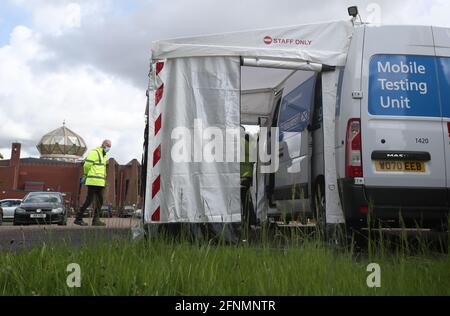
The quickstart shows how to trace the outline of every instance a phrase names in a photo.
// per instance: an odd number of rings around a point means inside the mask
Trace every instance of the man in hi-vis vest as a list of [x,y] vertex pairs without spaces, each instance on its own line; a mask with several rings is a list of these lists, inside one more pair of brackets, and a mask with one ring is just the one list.
[[81,182],[86,185],[88,189],[86,201],[85,202],[78,212],[74,223],[81,226],[87,226],[88,224],[83,221],[83,214],[92,202],[95,202],[95,208],[92,222],[92,226],[105,226],[105,223],[100,221],[100,214],[103,203],[103,192],[106,185],[106,167],[107,155],[111,147],[111,140],[104,140],[101,146],[91,150],[85,160],[83,165],[84,175]]

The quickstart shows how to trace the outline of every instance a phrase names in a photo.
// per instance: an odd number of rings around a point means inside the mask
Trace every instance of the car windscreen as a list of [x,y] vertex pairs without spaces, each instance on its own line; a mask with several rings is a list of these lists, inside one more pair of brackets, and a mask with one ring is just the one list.
[[23,202],[24,203],[61,203],[61,200],[59,196],[55,194],[48,194],[42,193],[44,194],[31,194],[27,197],[25,199]]

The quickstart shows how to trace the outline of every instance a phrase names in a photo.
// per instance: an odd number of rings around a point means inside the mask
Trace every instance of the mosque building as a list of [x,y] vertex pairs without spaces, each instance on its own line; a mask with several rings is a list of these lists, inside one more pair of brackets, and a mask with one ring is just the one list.
[[[36,146],[40,154],[40,158],[21,158],[21,143],[13,143],[11,149],[11,158],[7,160],[0,158],[0,199],[13,198],[23,198],[28,192],[37,191],[57,191],[65,194],[65,198],[69,206],[77,209],[84,201],[87,191],[86,187],[79,183],[83,173],[82,169],[83,157],[88,149],[82,137],[64,125],[44,135]],[[112,204],[115,210],[127,205],[134,205],[140,207],[141,196],[140,187],[140,175],[141,165],[135,158],[125,165],[120,165],[111,157],[107,163],[107,184],[104,194],[104,204]]]

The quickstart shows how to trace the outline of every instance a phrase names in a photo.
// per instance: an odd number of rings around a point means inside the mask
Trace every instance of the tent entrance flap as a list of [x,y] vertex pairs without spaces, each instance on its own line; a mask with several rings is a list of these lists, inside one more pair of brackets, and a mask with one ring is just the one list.
[[[323,136],[323,164],[325,181],[326,219],[327,224],[340,224],[344,223],[344,218],[338,189],[336,163],[335,148],[335,120],[337,93],[337,85],[340,68],[330,71],[322,72],[322,83],[321,88],[322,100],[322,104]],[[243,105],[247,106],[246,110],[249,111],[248,105],[270,105],[270,108],[261,109],[260,113],[265,112],[271,113],[275,104],[275,92],[285,83],[283,82],[272,89],[251,91],[243,91],[241,97]],[[257,217],[261,220],[266,221],[269,207],[265,193],[265,187],[268,182],[264,180],[267,175],[259,172],[259,168],[255,168],[252,194],[255,202]],[[304,72],[306,76],[311,76],[311,69],[297,71]],[[254,110],[253,114],[253,119],[257,122],[259,117]],[[268,63],[261,61],[258,67],[268,66]],[[301,85],[301,76],[294,78],[299,81],[295,84]],[[266,92],[267,102],[258,99],[265,96]],[[268,145],[266,143],[256,145],[264,148]],[[248,113],[243,113],[242,118],[249,117]],[[245,98],[252,98],[254,102],[250,102]],[[273,123],[269,124],[265,124],[265,126],[274,126]],[[309,178],[308,182],[312,182],[312,178]],[[312,146],[318,146],[313,143]]]
[[323,126],[323,143],[325,179],[325,194],[326,224],[341,224],[345,222],[344,216],[338,190],[336,163],[335,142],[335,120],[337,93],[337,84],[340,70],[334,70],[336,71],[323,73],[322,78]]
[[233,150],[238,153],[239,148],[240,116],[240,57],[193,57],[170,59],[154,64],[151,73],[149,112],[149,130],[147,186],[144,219],[145,223],[204,223],[241,222],[240,200],[240,171],[239,154],[233,155]]

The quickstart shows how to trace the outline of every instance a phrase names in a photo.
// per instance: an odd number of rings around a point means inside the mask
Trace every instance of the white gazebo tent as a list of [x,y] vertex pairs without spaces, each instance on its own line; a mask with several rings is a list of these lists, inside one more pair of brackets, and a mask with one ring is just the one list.
[[[343,219],[337,189],[334,153],[334,113],[336,98],[337,67],[344,66],[353,29],[351,20],[315,24],[159,41],[153,44],[148,103],[149,126],[148,161],[144,214],[144,223],[228,223],[241,221],[239,180],[240,165],[232,149],[229,153],[228,148],[239,148],[239,138],[231,132],[243,124],[256,124],[259,117],[270,115],[273,104],[273,90],[280,82],[280,76],[274,76],[273,83],[263,88],[242,90],[241,84],[242,66],[273,68],[291,71],[296,70],[323,72],[323,110],[325,138],[326,197],[327,198],[327,223],[342,223]],[[206,131],[209,139],[217,140],[215,150],[225,143],[226,150],[212,161],[207,160],[203,151]]]

